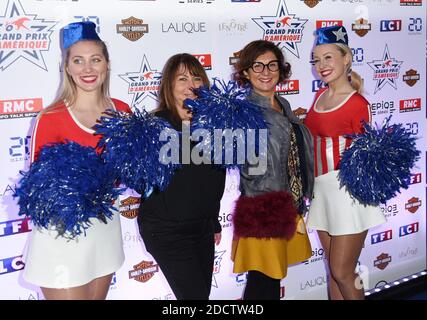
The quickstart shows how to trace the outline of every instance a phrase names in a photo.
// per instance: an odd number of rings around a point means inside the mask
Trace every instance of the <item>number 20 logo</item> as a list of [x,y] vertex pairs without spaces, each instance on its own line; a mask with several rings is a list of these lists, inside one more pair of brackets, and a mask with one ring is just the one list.
[[30,136],[26,136],[25,138],[19,137],[10,137],[10,141],[11,139],[13,143],[9,148],[9,153],[11,157],[19,157],[28,156],[29,154],[29,142],[31,138]]
[[351,49],[353,56],[353,63],[359,63],[363,62],[364,58],[364,49],[362,48],[351,48]]
[[422,30],[422,19],[420,18],[409,18],[410,23],[409,21],[408,30],[411,32],[421,32]]

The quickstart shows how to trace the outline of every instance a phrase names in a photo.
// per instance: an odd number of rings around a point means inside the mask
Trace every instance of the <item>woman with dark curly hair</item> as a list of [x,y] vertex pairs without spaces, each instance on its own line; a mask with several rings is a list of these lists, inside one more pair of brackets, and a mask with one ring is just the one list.
[[288,265],[303,261],[311,257],[311,248],[302,215],[306,212],[305,203],[306,198],[311,199],[313,184],[313,152],[310,132],[293,113],[287,100],[275,94],[276,85],[289,77],[291,66],[285,60],[282,52],[273,42],[258,40],[250,43],[242,49],[234,78],[242,85],[249,84],[252,90],[249,100],[260,107],[268,125],[267,152],[267,164],[264,172],[254,175],[248,163],[240,172],[240,185],[241,195],[237,202],[233,218],[234,226],[234,237],[232,251],[235,273],[248,272],[247,281],[243,299],[263,299],[276,300],[280,299],[280,281],[286,276]]

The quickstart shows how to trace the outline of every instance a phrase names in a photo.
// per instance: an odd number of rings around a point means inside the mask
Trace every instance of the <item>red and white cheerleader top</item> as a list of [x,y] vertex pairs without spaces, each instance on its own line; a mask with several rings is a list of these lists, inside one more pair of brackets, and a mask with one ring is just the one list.
[[350,146],[351,142],[351,138],[345,136],[363,132],[363,121],[370,122],[371,118],[369,103],[363,96],[354,91],[347,96],[342,103],[331,109],[323,111],[317,109],[317,103],[321,95],[326,92],[329,88],[323,88],[316,94],[314,102],[307,115],[304,122],[309,129],[313,137],[315,165],[315,177],[339,169],[339,161],[344,150]]

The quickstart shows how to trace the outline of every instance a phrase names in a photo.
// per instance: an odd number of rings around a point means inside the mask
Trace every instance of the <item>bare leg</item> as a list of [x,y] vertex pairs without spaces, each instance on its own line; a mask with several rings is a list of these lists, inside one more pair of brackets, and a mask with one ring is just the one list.
[[[330,270],[329,272],[328,279],[328,283],[329,299],[332,300],[343,300],[344,298],[341,293],[341,291],[338,286],[338,285],[334,279],[330,274]],[[330,269],[329,264],[329,257],[331,240],[331,236],[325,231],[320,231],[319,229],[318,234],[318,236],[322,246],[325,252],[326,264],[328,269]]]
[[338,236],[331,236],[329,255],[329,263],[331,275],[334,279],[338,286],[344,299],[347,300],[364,300],[364,290],[362,286],[356,286],[356,279],[358,276],[355,272],[356,265],[359,257],[367,234],[367,230],[362,233]]
[[113,274],[110,274],[93,280],[91,283],[92,299],[95,300],[105,300],[107,296],[111,282]]
[[48,288],[41,287],[41,289],[45,298],[48,300],[103,300],[106,298],[112,278],[112,274],[110,274],[105,276],[95,279],[88,283],[84,285],[76,287],[60,289]]

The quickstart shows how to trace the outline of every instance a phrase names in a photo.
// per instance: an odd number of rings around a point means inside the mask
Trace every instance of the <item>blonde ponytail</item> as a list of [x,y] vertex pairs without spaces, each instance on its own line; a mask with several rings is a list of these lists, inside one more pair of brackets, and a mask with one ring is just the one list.
[[360,94],[362,94],[363,90],[363,80],[359,74],[354,71],[351,71],[350,74],[350,83],[353,88]]

